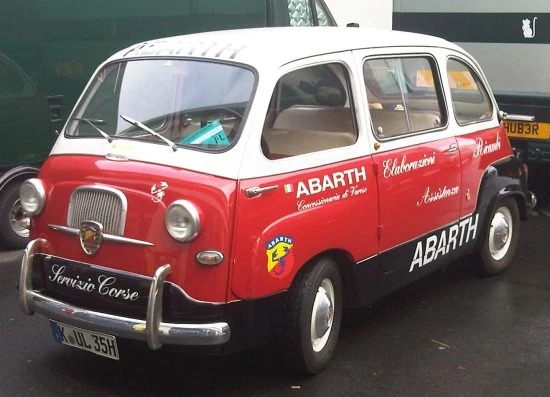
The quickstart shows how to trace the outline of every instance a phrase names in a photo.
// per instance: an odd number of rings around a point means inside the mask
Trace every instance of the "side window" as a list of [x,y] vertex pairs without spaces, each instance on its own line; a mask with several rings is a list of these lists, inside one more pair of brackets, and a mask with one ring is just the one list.
[[440,128],[446,124],[447,118],[439,76],[434,58],[425,56],[416,57],[384,58],[369,59],[365,61],[363,69],[370,113],[374,132],[379,139],[391,138],[412,133]]
[[278,82],[274,90],[264,125],[262,136],[262,149],[266,157],[273,160],[351,145],[355,143],[357,137],[355,120],[351,104],[349,77],[347,70],[343,65],[335,63],[312,66],[293,71],[283,76]]
[[456,120],[460,125],[491,119],[493,112],[493,105],[487,91],[478,75],[469,66],[462,62],[455,59],[450,59],[447,64],[448,79],[451,93]]
[[310,6],[309,0],[288,0],[288,8],[291,26],[313,26],[314,24],[312,13]]

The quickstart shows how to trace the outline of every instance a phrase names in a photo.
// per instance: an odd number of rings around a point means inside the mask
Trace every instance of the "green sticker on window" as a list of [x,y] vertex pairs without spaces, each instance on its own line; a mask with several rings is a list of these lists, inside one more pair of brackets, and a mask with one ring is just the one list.
[[224,131],[219,121],[220,120],[215,120],[202,128],[191,135],[181,140],[179,143],[184,144],[213,144],[225,146],[229,145],[230,143],[227,136]]

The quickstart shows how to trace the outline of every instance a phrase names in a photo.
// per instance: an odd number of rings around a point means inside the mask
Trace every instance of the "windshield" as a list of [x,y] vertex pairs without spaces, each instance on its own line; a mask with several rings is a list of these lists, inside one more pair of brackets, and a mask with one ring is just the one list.
[[96,75],[67,125],[66,135],[71,137],[118,138],[145,140],[165,145],[173,142],[175,145],[215,151],[224,150],[236,139],[251,98],[255,80],[254,73],[250,70],[239,66],[203,61],[161,59],[157,60],[138,60],[109,64]]

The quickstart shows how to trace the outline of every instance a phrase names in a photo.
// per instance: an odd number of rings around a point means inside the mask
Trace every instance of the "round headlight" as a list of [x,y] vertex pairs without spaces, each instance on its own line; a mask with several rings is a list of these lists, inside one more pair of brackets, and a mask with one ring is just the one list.
[[200,219],[198,210],[192,203],[186,200],[178,200],[170,204],[165,215],[165,222],[166,228],[170,235],[175,239],[182,242],[186,242],[195,238],[198,234],[200,230]]
[[31,216],[35,216],[41,213],[45,205],[46,197],[44,186],[40,180],[35,178],[34,178],[24,181],[20,187],[19,194],[21,206],[24,212]]

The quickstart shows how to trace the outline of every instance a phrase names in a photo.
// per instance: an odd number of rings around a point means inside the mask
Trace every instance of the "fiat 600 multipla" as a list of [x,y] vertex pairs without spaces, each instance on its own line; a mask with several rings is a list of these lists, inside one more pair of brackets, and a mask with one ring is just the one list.
[[22,206],[31,217],[31,239],[23,258],[18,290],[22,311],[48,316],[54,341],[118,360],[125,340],[140,340],[154,350],[171,344],[210,354],[225,354],[272,341],[290,369],[313,374],[326,366],[335,350],[344,308],[365,305],[470,253],[482,274],[493,275],[509,267],[517,247],[520,222],[535,198],[526,191],[526,169],[512,153],[499,110],[478,63],[458,46],[437,38],[407,33],[353,28],[276,28],[208,33],[160,39],[134,45],[114,55],[99,67],[84,91],[37,178],[26,181],[19,192]]

